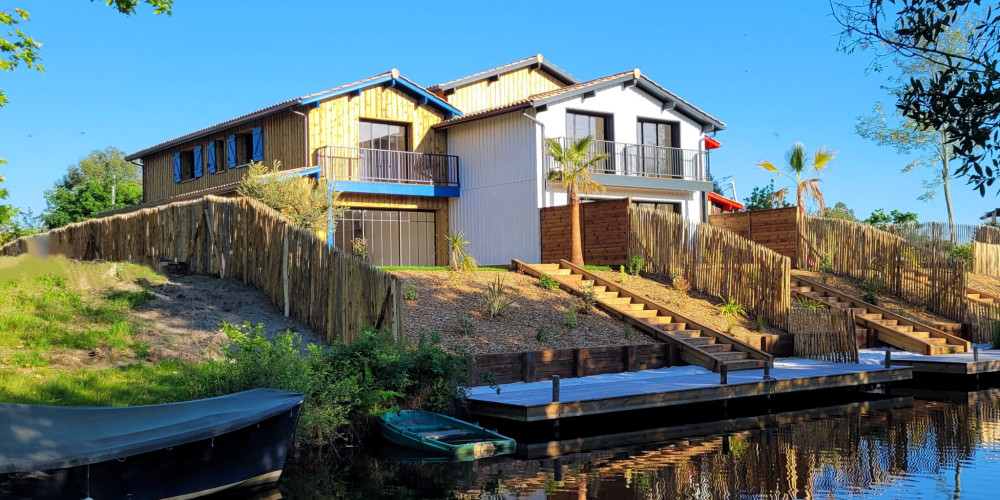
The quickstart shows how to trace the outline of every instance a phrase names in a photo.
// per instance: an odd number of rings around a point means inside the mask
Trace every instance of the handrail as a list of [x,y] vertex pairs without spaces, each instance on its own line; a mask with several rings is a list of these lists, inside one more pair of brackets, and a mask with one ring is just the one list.
[[[706,181],[710,180],[709,159],[708,151],[626,143],[600,140],[594,140],[590,149],[590,155],[604,154],[609,157],[599,161],[589,172],[597,174],[623,175],[660,178]],[[574,139],[564,137],[554,138],[564,147],[568,147]],[[547,157],[549,169],[557,168],[551,157]]]
[[459,160],[458,156],[415,152],[341,146],[326,146],[315,150],[316,162],[323,170],[327,178],[337,180],[425,184],[455,187],[459,187]]

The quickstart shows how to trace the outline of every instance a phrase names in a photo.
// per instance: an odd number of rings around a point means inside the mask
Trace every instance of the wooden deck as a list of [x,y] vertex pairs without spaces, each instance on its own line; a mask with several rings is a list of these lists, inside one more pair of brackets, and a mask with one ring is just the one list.
[[728,384],[720,385],[720,375],[713,373],[678,375],[670,369],[653,370],[578,378],[562,382],[559,402],[552,402],[552,382],[541,382],[499,385],[499,394],[487,387],[474,389],[470,395],[469,413],[524,422],[533,422],[669,406],[789,393],[841,388],[904,381],[912,378],[912,371],[909,367],[885,369],[881,366],[827,363],[792,364],[779,362],[771,372],[772,381],[764,381],[762,369],[737,371],[728,374]]
[[971,375],[993,373],[1000,373],[1000,350],[979,350],[979,360],[975,361],[973,352],[958,353],[938,356],[915,356],[908,353],[892,352],[892,366],[911,367],[915,373],[963,375]]

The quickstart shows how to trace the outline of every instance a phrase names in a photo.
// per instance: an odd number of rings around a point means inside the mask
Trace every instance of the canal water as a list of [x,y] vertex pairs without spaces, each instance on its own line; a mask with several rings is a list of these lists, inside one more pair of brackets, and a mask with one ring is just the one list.
[[[526,434],[518,455],[461,463],[432,463],[393,449],[375,449],[353,454],[350,458],[329,457],[321,463],[288,462],[280,487],[282,498],[418,499],[621,499],[808,498],[977,499],[1000,498],[1000,390],[960,391],[936,390],[931,393],[936,401],[910,397],[915,391],[843,401],[813,402],[801,409],[778,408],[763,415],[748,411],[711,422],[679,423],[668,414],[622,415],[615,419],[596,422],[588,432],[586,422],[574,424],[578,434],[551,442]],[[594,451],[580,450],[597,445]],[[657,427],[661,417],[666,426]]]

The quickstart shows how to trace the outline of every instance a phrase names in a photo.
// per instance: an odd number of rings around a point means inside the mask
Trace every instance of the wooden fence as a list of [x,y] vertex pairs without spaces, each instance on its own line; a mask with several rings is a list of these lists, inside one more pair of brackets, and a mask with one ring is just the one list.
[[313,233],[293,225],[276,211],[255,200],[209,196],[203,198],[77,223],[42,234],[18,239],[0,249],[0,255],[13,256],[29,252],[38,255],[63,255],[72,259],[147,262],[162,260],[186,263],[192,272],[236,279],[263,290],[288,315],[304,323],[331,342],[352,341],[363,326],[390,327],[398,338],[403,333],[401,287],[394,276],[340,251],[332,250]]
[[470,386],[486,385],[485,375],[489,374],[492,381],[501,384],[515,382],[530,382],[550,380],[554,374],[564,378],[652,369],[677,365],[680,361],[675,345],[667,343],[651,344],[521,352],[515,353],[483,354],[476,356],[476,362],[469,367],[468,381]]
[[681,273],[695,290],[739,302],[748,312],[761,315],[768,324],[785,329],[790,305],[790,287],[791,265],[790,259],[730,231],[706,224],[692,223],[675,214],[630,207],[630,242],[631,254],[643,257],[652,271],[663,273]]
[[954,248],[967,246],[973,256],[968,270],[978,274],[984,274],[1000,278],[1000,228],[986,225],[962,224],[951,225],[945,222],[925,222],[890,225],[885,228],[887,232],[899,236],[912,245],[937,251],[952,252]]
[[794,353],[796,357],[819,359],[841,363],[858,363],[858,350],[853,313],[849,311],[833,310],[824,308],[814,309],[799,307],[791,307],[789,311],[788,327],[794,338]]
[[[628,211],[632,201],[628,198],[581,203],[581,223],[582,247],[585,263],[596,265],[624,265],[629,257],[628,237],[629,229],[629,218]],[[571,239],[570,210],[569,206],[542,208],[540,212],[541,242],[541,260],[545,263],[557,262],[561,259],[571,260]]]
[[796,262],[798,247],[798,224],[799,212],[796,206],[777,209],[727,213],[710,215],[709,220],[711,225],[729,230],[752,241],[760,244],[790,258],[792,262]]

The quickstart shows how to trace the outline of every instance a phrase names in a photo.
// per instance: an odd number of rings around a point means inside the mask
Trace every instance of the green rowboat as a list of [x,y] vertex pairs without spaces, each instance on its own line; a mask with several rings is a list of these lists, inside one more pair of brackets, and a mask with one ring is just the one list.
[[385,439],[397,445],[422,451],[450,457],[455,460],[464,461],[512,453],[517,446],[514,440],[474,424],[436,413],[418,410],[401,410],[384,414],[379,419],[381,434]]

